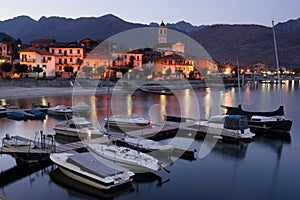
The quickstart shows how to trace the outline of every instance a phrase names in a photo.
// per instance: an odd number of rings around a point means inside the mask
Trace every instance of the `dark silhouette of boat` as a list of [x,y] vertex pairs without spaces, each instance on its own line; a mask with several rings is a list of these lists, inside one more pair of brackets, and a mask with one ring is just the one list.
[[[263,112],[247,111],[243,110],[241,105],[239,103],[238,107],[234,107],[224,106],[222,104],[222,107],[227,109],[227,110],[226,114],[231,115],[243,115],[247,116],[248,120],[248,124],[251,132],[258,133],[275,133],[273,132],[282,133],[288,133],[291,129],[292,125],[292,121],[284,118],[284,108],[282,104],[282,91],[280,75],[278,72],[277,77],[279,83],[280,93],[280,105],[278,109],[273,111]],[[279,65],[277,49],[276,38],[274,26],[274,21],[272,21],[273,36],[275,53],[277,71],[281,71],[279,69]],[[239,89],[239,93],[240,95],[240,91]]]
[[258,133],[262,133],[275,132],[282,133],[286,132],[288,133],[291,129],[292,125],[292,121],[284,118],[284,108],[283,106],[279,106],[278,110],[262,112],[250,111],[243,110],[241,104],[236,107],[226,106],[222,105],[220,106],[226,109],[227,109],[226,115],[243,115],[247,116],[248,121],[248,125],[251,131],[251,132]]
[[23,112],[22,112],[10,111],[12,112],[7,112],[7,118],[17,120],[22,120],[27,121],[29,119],[29,115]]

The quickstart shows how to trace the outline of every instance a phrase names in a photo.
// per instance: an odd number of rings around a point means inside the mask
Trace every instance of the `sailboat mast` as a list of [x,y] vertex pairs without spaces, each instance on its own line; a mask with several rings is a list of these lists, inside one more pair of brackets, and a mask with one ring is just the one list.
[[272,22],[273,38],[274,44],[275,54],[276,62],[277,74],[277,78],[279,83],[280,93],[280,105],[282,105],[282,88],[280,76],[279,65],[278,55],[277,48],[276,38],[274,24],[274,19]]
[[237,61],[237,73],[238,85],[239,99],[239,104],[240,106],[242,101],[241,100],[241,96],[240,81],[240,74],[239,76],[240,70],[239,72],[239,67],[238,58]]
[[108,86],[107,90],[108,94],[106,95],[108,95],[107,100],[108,98],[107,103],[107,133],[109,136],[110,132],[110,106],[111,108],[110,103],[111,100],[110,95],[110,68],[111,52],[111,44],[110,40],[111,32],[111,22],[109,25],[109,32],[108,49]]

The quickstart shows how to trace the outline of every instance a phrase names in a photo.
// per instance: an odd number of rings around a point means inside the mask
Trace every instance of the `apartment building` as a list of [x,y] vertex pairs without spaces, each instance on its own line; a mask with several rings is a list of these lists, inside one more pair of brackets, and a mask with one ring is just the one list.
[[72,66],[74,69],[74,73],[78,72],[80,70],[80,66],[83,60],[83,47],[77,44],[78,43],[72,43],[58,42],[54,44],[49,46],[49,53],[50,53],[55,56],[55,68],[56,72],[62,74],[64,71],[64,67],[67,66]]
[[29,47],[20,51],[20,64],[25,64],[28,66],[29,70],[33,70],[34,67],[38,67],[42,69],[44,71],[40,74],[47,77],[53,77],[57,74],[54,73],[56,72],[55,67],[55,56],[51,53],[47,52],[46,50],[35,47]]

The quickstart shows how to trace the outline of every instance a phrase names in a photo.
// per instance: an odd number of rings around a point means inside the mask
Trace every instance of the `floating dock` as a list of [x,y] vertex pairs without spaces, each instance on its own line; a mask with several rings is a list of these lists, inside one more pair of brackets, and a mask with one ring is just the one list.
[[[138,137],[142,137],[158,141],[163,139],[172,138],[176,136],[179,137],[204,138],[208,134],[214,138],[218,139],[221,138],[225,141],[236,142],[242,140],[238,135],[228,131],[224,130],[220,133],[213,133],[211,129],[209,131],[207,127],[203,126],[196,125],[194,121],[188,118],[184,118],[173,116],[168,116],[167,119],[171,119],[178,122],[167,121],[163,126],[158,126],[147,129],[137,130],[124,133],[113,134],[108,137],[101,137],[93,139],[88,140],[88,142],[103,143],[107,143],[116,139],[120,139],[126,136]],[[81,141],[73,142],[56,146],[54,145],[50,145],[45,143],[45,137],[47,140],[48,136],[44,136],[44,139],[42,143],[34,143],[38,148],[34,148],[6,147],[2,146],[0,150],[0,154],[9,154],[17,158],[37,160],[37,162],[49,156],[50,153],[55,153],[64,152],[72,150],[76,150],[85,149],[85,141]],[[174,146],[174,148],[177,153],[180,152],[185,158],[189,158],[194,159],[194,152],[197,150],[191,149],[186,149],[178,146]],[[21,140],[35,142],[28,139],[17,136]]]

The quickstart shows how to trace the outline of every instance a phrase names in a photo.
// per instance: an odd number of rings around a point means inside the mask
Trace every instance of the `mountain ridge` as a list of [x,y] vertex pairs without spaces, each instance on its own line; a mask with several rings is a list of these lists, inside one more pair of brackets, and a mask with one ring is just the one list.
[[[183,20],[176,23],[166,23],[167,28],[173,29],[184,33],[191,37],[201,44],[211,55],[213,59],[219,62],[235,62],[238,58],[240,63],[246,65],[253,65],[257,63],[264,63],[269,66],[274,66],[274,52],[272,28],[266,26],[254,24],[220,24],[195,26]],[[107,14],[99,17],[80,17],[75,19],[56,16],[46,17],[42,16],[39,20],[35,20],[25,15],[22,15],[8,20],[0,21],[0,31],[16,39],[20,38],[25,43],[29,43],[35,39],[48,38],[54,39],[58,41],[77,41],[86,38],[96,39],[107,39],[110,35],[114,35],[127,30],[144,27],[156,27],[160,25],[156,22],[152,22],[148,25],[144,24],[128,22],[112,14]],[[300,18],[279,23],[275,25],[277,37],[279,57],[281,65],[290,66],[300,66],[300,59],[297,52],[300,52]]]

